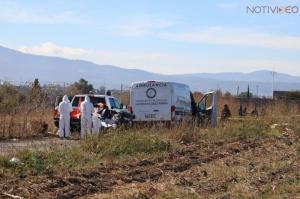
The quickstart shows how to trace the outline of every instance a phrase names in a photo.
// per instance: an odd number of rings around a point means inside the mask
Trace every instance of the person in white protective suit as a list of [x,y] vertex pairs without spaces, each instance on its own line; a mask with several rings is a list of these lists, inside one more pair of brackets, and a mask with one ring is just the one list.
[[98,112],[100,108],[100,105],[99,104],[101,103],[97,104],[96,110],[94,112],[92,116],[92,134],[94,135],[98,135],[100,132],[101,122],[100,118],[100,114]]
[[82,102],[80,106],[81,122],[81,138],[84,138],[87,134],[91,134],[92,126],[92,116],[94,109],[93,104],[90,102],[90,98],[87,96],[85,96],[85,99],[83,103]]
[[59,105],[58,110],[60,114],[59,125],[59,137],[62,138],[70,138],[70,112],[72,111],[72,107],[67,95],[64,95],[62,101]]

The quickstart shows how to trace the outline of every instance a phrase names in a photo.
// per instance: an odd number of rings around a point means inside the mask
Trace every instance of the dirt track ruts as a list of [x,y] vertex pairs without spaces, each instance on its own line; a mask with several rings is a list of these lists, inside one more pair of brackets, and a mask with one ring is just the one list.
[[[179,150],[171,152],[165,157],[149,159],[122,164],[102,165],[90,170],[71,172],[63,176],[40,176],[38,177],[32,176],[24,178],[2,177],[0,183],[0,189],[2,193],[6,192],[15,195],[21,196],[25,198],[73,198],[98,193],[109,193],[113,190],[114,186],[118,185],[120,181],[123,183],[142,183],[152,181],[156,181],[168,172],[173,172],[178,173],[183,172],[197,165],[207,164],[214,161],[239,154],[245,151],[252,150],[258,147],[267,146],[279,140],[280,142],[285,141],[275,137],[273,138],[262,138],[247,140],[241,140],[228,143],[223,142],[213,143],[207,143],[203,142],[197,143],[192,143],[185,145]],[[212,189],[226,189],[221,185],[214,185],[214,187],[207,187],[203,188],[202,192],[208,192]],[[289,172],[288,169],[269,174],[269,179],[273,178],[281,172]],[[262,183],[268,179],[264,179],[255,183]],[[227,181],[233,181],[236,179],[232,178]],[[298,168],[288,168],[293,170]],[[205,175],[205,170],[202,174]]]

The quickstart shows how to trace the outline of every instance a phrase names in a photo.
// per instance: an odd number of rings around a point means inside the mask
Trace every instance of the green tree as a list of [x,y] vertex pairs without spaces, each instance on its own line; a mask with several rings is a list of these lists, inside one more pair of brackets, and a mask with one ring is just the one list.
[[89,94],[89,93],[94,91],[93,85],[88,83],[88,81],[82,78],[77,82],[76,82],[69,86],[69,88],[67,90],[68,95],[69,95],[73,96],[71,95],[82,94]]
[[29,95],[29,101],[30,103],[39,104],[42,102],[45,96],[45,95],[42,90],[41,86],[38,79],[36,78],[33,83],[32,82],[31,89]]
[[241,92],[239,95],[240,98],[249,98],[253,97],[253,94],[252,93],[247,91],[248,92]]
[[248,84],[247,94],[247,98],[248,98],[252,97],[252,93],[250,97],[250,89]]
[[41,91],[41,87],[39,81],[39,80],[40,79],[36,78],[33,83],[32,89],[35,90]]
[[243,98],[252,98],[253,97],[253,93],[250,92],[250,89],[249,84],[247,90],[248,91],[242,92],[238,95],[238,97]]
[[226,91],[223,96],[226,98],[231,98],[232,96],[230,92],[228,91]]

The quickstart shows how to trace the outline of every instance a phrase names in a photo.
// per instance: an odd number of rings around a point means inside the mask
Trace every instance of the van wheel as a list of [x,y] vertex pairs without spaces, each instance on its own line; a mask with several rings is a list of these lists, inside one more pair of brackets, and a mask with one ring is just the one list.
[[132,120],[127,120],[129,121],[126,121],[123,123],[125,127],[125,129],[133,128],[133,126],[134,124]]

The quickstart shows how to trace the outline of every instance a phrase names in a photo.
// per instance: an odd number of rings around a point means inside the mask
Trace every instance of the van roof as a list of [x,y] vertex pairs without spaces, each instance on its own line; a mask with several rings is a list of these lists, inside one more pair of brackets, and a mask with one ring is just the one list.
[[113,97],[115,96],[106,95],[92,94],[79,94],[74,96],[75,97],[83,97],[87,96],[92,97],[105,97],[105,96],[109,97]]
[[190,87],[186,84],[177,82],[166,81],[160,80],[147,80],[145,81],[140,81],[132,82],[131,86],[132,85],[142,83],[154,83],[158,82],[163,83],[175,84],[185,86],[186,86]]
[[203,94],[211,94],[217,92],[215,91],[210,91],[205,93]]

